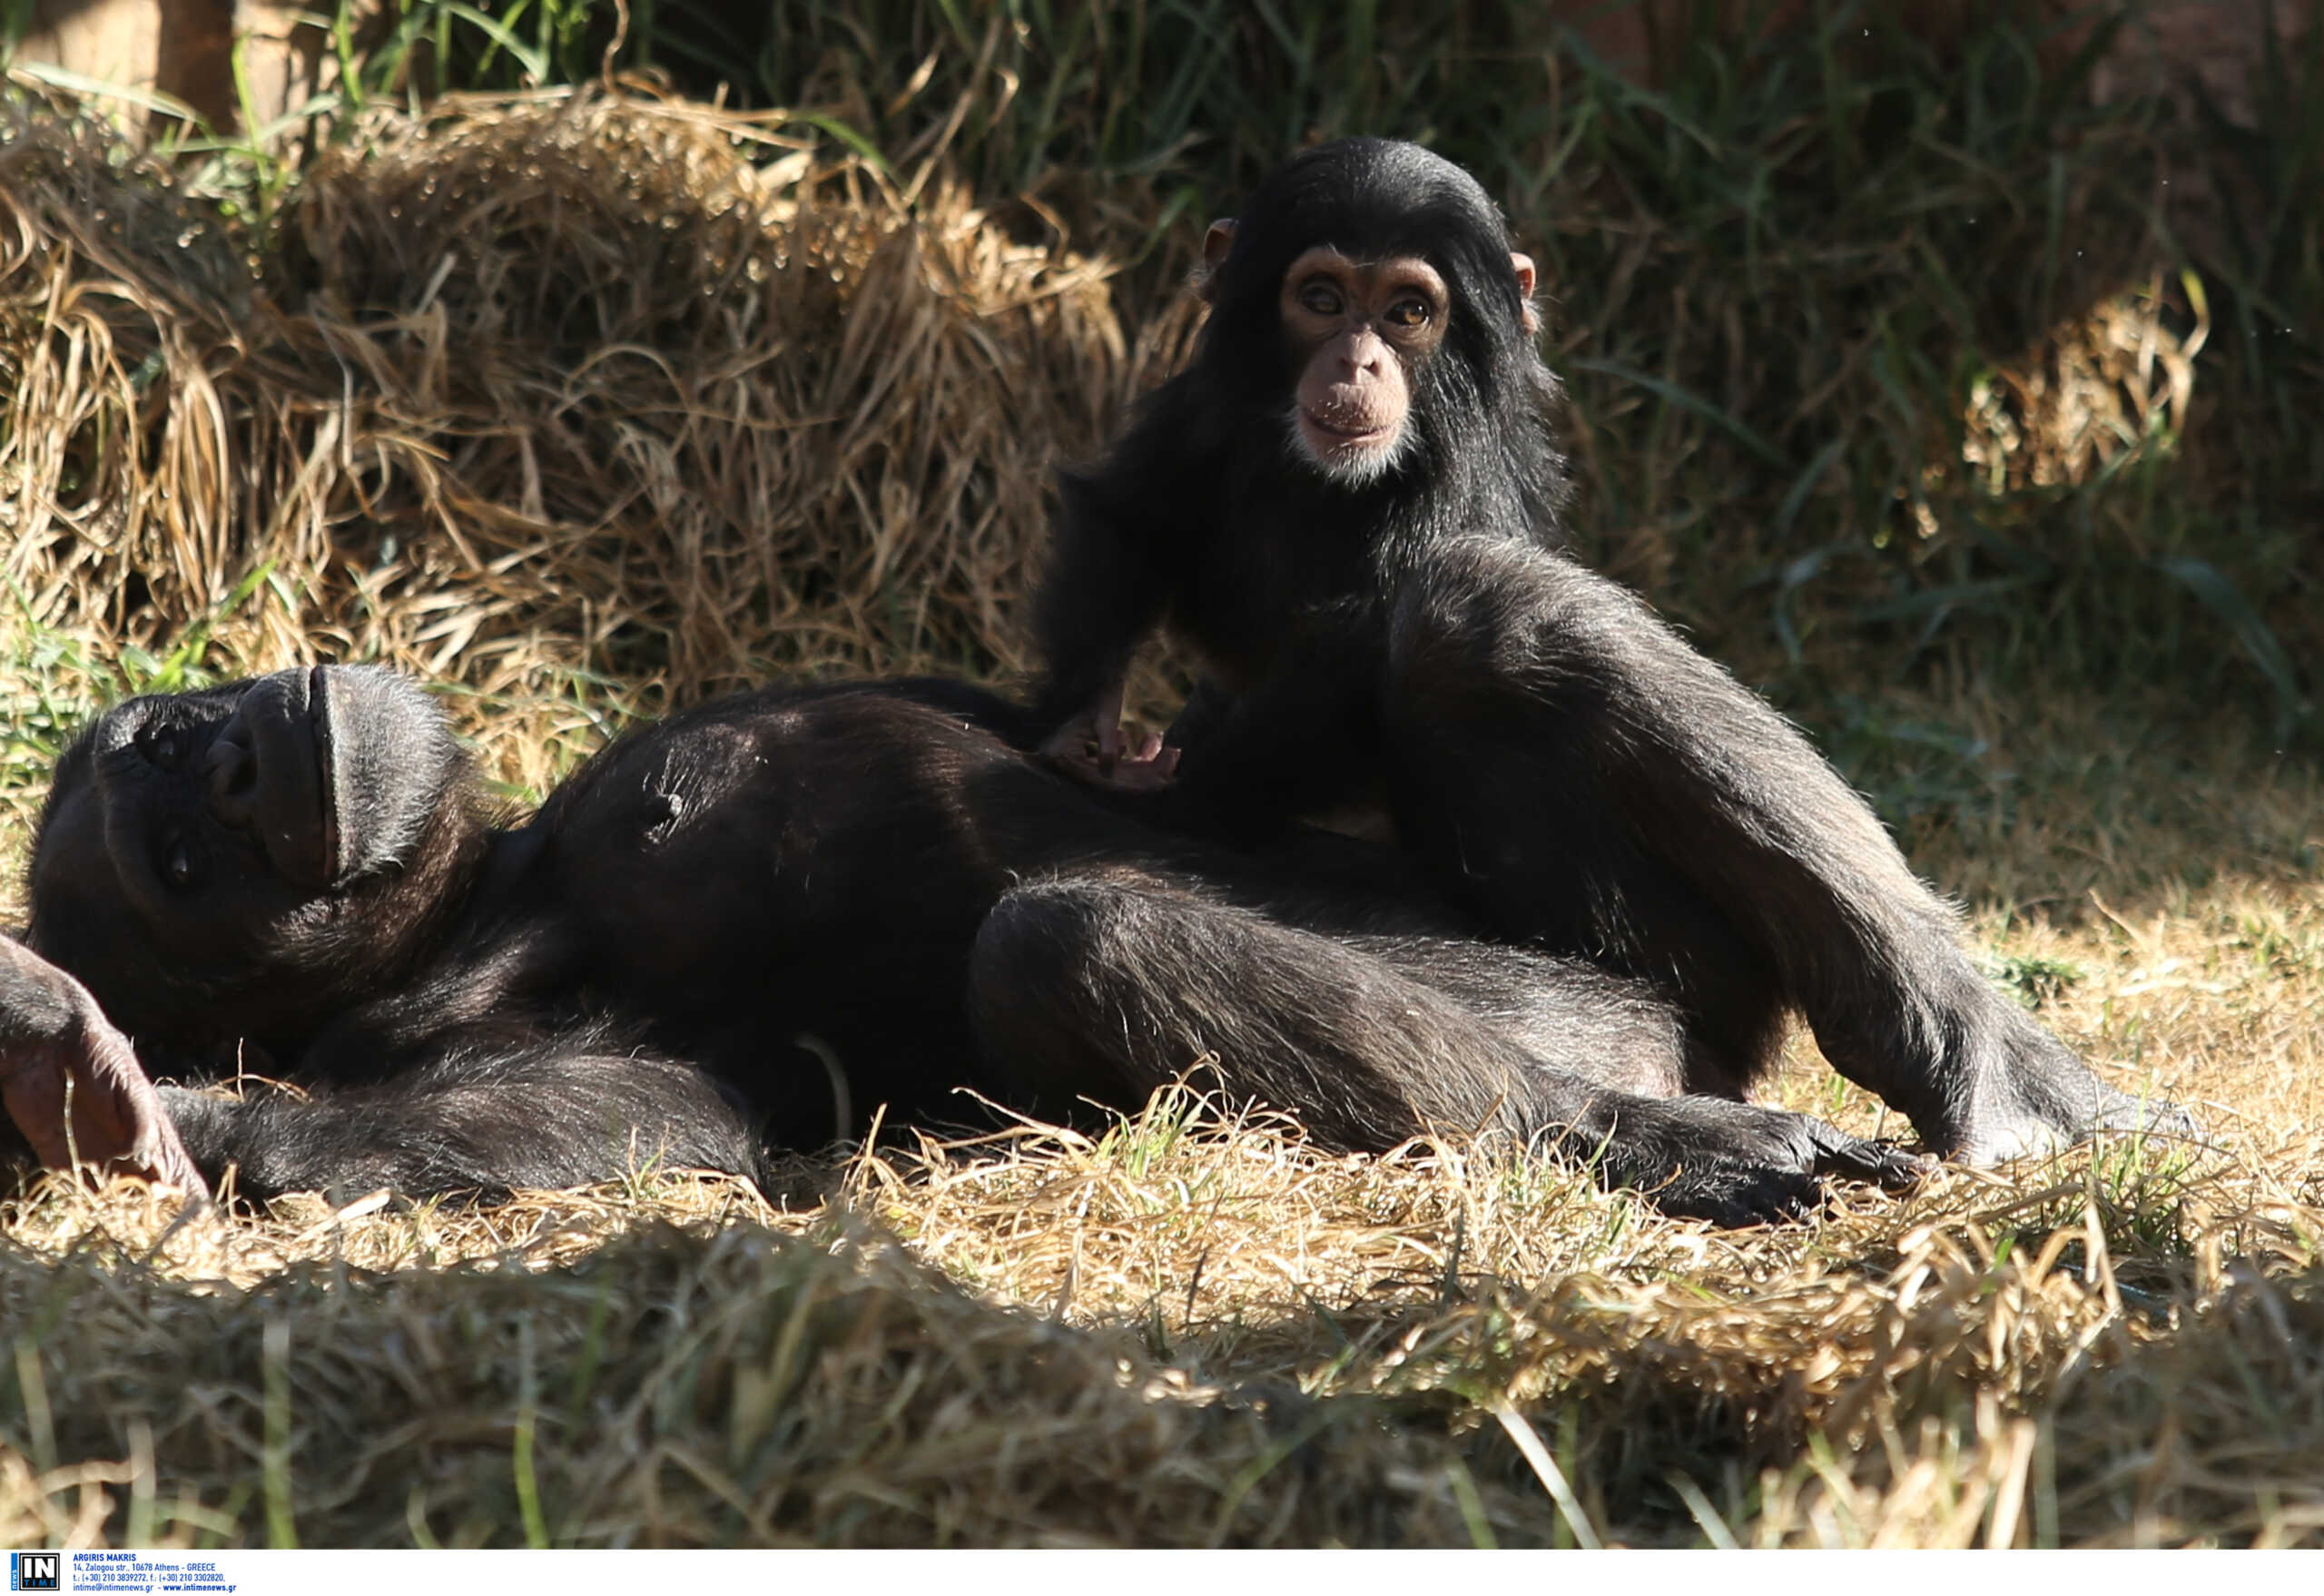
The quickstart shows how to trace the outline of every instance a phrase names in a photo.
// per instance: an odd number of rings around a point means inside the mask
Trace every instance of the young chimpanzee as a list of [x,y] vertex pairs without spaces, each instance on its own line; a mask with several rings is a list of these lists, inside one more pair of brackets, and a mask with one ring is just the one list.
[[[1791,725],[1676,635],[1632,596],[1562,553],[1556,514],[1563,477],[1546,414],[1556,383],[1533,347],[1532,272],[1482,189],[1458,167],[1412,144],[1356,138],[1305,151],[1274,173],[1206,242],[1210,316],[1193,365],[1157,391],[1100,467],[1062,476],[1063,513],[1034,621],[1048,672],[1038,706],[1052,755],[1088,778],[1142,792],[1154,814],[1246,844],[1300,817],[1370,805],[1452,893],[1493,930],[1653,982],[1688,1016],[1689,1089],[1741,1094],[1771,1065],[1788,1010],[1803,1011],[1833,1065],[1903,1111],[1935,1151],[1987,1163],[2110,1128],[2191,1128],[2183,1114],[2113,1090],[1974,970],[1956,943],[1956,917],[1915,877],[1875,817]],[[1194,645],[1207,674],[1170,739],[1124,754],[1118,721],[1125,665],[1157,621]]]

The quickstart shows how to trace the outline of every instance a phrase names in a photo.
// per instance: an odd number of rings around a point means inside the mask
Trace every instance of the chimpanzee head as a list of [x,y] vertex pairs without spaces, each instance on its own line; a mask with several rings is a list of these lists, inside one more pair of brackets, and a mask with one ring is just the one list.
[[1512,250],[1501,215],[1478,182],[1458,166],[1412,143],[1359,137],[1319,146],[1295,156],[1259,185],[1236,219],[1214,222],[1206,241],[1206,292],[1214,306],[1202,359],[1230,371],[1234,389],[1278,409],[1293,457],[1343,487],[1363,488],[1409,468],[1439,483],[1446,463],[1508,427],[1512,409],[1531,431],[1554,384],[1534,350],[1533,261]]
[[289,670],[204,691],[137,697],[114,706],[61,760],[37,834],[30,871],[30,946],[86,983],[107,1013],[138,1041],[192,1047],[236,1036],[281,1036],[395,973],[480,853],[483,833],[463,755],[432,700],[408,680],[378,668],[323,666]]

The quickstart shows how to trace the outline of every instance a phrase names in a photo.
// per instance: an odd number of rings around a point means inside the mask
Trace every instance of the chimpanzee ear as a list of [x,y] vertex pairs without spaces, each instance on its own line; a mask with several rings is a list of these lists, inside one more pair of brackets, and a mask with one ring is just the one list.
[[1203,298],[1206,300],[1212,299],[1214,277],[1231,250],[1236,224],[1233,219],[1214,220],[1207,229],[1203,248],[1203,267],[1198,287]]
[[1523,331],[1529,338],[1537,334],[1540,329],[1540,320],[1533,303],[1537,277],[1535,265],[1531,257],[1521,252],[1512,251],[1511,260],[1517,280],[1522,303],[1521,322]]

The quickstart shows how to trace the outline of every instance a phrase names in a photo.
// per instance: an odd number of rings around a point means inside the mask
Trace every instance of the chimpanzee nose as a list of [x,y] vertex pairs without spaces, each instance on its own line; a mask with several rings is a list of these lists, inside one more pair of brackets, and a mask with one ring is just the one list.
[[258,790],[259,759],[247,725],[239,718],[231,722],[213,740],[202,761],[212,812],[222,823],[236,827],[247,827],[254,817]]
[[1387,351],[1384,342],[1376,335],[1366,330],[1358,332],[1343,346],[1340,358],[1341,381],[1354,382],[1369,377],[1375,378],[1382,374]]

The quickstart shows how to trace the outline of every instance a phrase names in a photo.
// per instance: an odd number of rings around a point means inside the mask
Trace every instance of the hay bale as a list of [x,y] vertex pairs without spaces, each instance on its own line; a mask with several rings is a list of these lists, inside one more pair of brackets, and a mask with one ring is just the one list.
[[554,691],[585,670],[650,684],[649,707],[796,668],[1008,670],[1022,663],[1013,615],[1041,536],[1052,461],[1094,449],[1158,347],[1126,340],[1108,292],[1108,263],[1012,236],[940,182],[906,203],[880,176],[743,114],[589,90],[444,101],[425,116],[374,111],[302,172],[271,226],[241,229],[174,172],[54,102],[17,107],[0,131],[0,523],[27,622],[153,648],[220,619],[221,668],[261,667],[312,656],[381,658],[506,698]]

